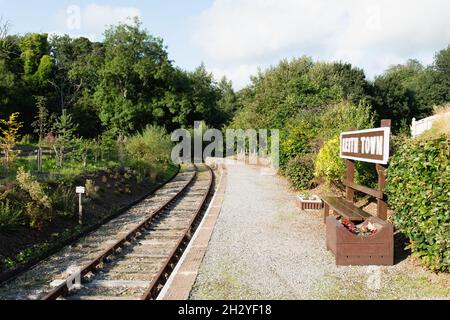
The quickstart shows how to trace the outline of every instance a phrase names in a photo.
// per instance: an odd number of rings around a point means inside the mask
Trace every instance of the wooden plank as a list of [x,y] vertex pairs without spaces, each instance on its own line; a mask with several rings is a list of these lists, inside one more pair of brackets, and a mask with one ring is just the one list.
[[365,186],[360,185],[350,181],[347,180],[343,182],[344,184],[345,185],[350,188],[364,193],[368,195],[372,196],[378,199],[383,199],[383,192],[378,190],[373,189]]
[[324,197],[323,199],[325,203],[327,203],[340,214],[351,220],[359,221],[363,221],[367,218],[371,217],[370,214],[355,206],[351,203],[342,198],[332,197]]

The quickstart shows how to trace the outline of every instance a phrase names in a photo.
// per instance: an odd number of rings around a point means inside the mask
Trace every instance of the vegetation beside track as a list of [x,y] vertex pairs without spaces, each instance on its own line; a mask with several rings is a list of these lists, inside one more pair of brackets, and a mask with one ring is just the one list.
[[[65,163],[63,168],[55,164],[58,160],[55,154],[43,158],[43,172],[37,172],[35,156],[29,159],[16,157],[11,162],[11,168],[1,181],[0,194],[0,273],[14,268],[44,254],[56,244],[66,240],[112,215],[125,206],[147,194],[159,183],[174,175],[177,169],[169,160],[172,143],[164,129],[150,126],[141,133],[129,137],[130,143],[125,145],[119,140],[111,141],[103,155],[103,159],[95,160],[95,154],[88,153],[89,166],[81,163],[77,157],[77,149],[65,152]],[[78,203],[75,186],[85,186],[83,226],[78,226]]]
[[20,224],[4,229],[0,233],[0,250],[1,254],[0,269],[0,274],[19,268],[32,261],[36,261],[45,256],[54,249],[62,245],[75,240],[86,232],[115,216],[133,203],[141,199],[164,182],[168,180],[178,172],[178,168],[170,165],[155,181],[145,177],[141,182],[129,174],[129,169],[112,169],[81,175],[74,178],[73,188],[87,179],[94,183],[98,192],[95,197],[87,197],[83,204],[84,219],[82,227],[79,225],[77,215],[71,214],[57,214],[39,230]]

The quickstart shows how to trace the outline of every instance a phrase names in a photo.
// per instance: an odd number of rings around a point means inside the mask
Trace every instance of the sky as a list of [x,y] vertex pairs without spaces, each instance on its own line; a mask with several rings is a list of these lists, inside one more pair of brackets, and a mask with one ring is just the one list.
[[225,75],[232,80],[236,90],[250,84],[250,75],[278,63],[280,59],[298,57],[305,55],[311,56],[314,60],[341,61],[349,62],[365,70],[367,77],[371,79],[393,65],[406,62],[410,58],[416,59],[427,65],[431,63],[436,52],[450,45],[450,1],[446,0],[251,0],[149,0],[145,1],[89,0],[71,0],[10,1],[0,0],[0,16],[11,23],[10,33],[43,32],[76,36],[86,36],[92,40],[101,41],[106,26],[120,22],[126,22],[128,17],[138,16],[145,27],[152,35],[162,37],[168,48],[170,58],[177,65],[190,71],[202,63],[219,79]]

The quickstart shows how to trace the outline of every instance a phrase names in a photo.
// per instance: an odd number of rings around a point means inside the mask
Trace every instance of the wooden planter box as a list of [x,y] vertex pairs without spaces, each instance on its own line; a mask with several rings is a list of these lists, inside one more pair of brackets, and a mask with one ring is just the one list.
[[301,208],[301,210],[319,210],[323,208],[323,202],[319,197],[314,195],[311,199],[305,199],[305,196],[301,195],[297,195],[297,206]]
[[371,222],[377,225],[377,233],[370,236],[359,236],[351,232],[335,218],[329,215],[326,220],[326,228],[327,236],[326,243],[327,249],[332,251],[336,258],[336,265],[393,265],[394,261],[393,226],[390,224],[376,217],[371,217],[366,220],[364,224]]

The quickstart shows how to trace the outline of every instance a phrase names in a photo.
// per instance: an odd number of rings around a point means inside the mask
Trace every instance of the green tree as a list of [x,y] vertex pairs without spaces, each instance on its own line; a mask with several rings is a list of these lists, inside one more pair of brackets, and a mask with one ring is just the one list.
[[168,78],[172,69],[171,63],[168,58],[162,39],[153,37],[143,30],[139,21],[135,20],[133,24],[121,24],[106,31],[104,44],[105,52],[105,62],[100,72],[99,84],[93,99],[100,111],[100,119],[105,127],[119,133],[126,133],[143,127],[148,123],[152,123],[165,116],[163,110],[158,106],[158,102],[164,94]]
[[53,61],[49,53],[48,34],[44,33],[42,34],[32,33],[26,35],[19,40],[19,46],[21,50],[21,56],[23,64],[24,79],[33,85],[44,86],[51,76],[53,65]]
[[7,174],[9,171],[9,167],[14,155],[13,148],[16,144],[19,134],[18,134],[20,129],[24,124],[18,120],[19,113],[17,112],[9,116],[8,120],[0,119],[0,125],[2,126],[0,130],[2,135],[0,139],[1,143],[0,144],[4,154],[4,162]]
[[38,172],[42,172],[42,153],[43,141],[45,136],[50,128],[50,121],[48,109],[46,107],[47,99],[42,96],[36,96],[36,105],[37,113],[35,117],[35,120],[32,125],[34,129],[34,133],[38,135],[38,157],[37,155]]
[[221,124],[228,123],[239,108],[238,100],[236,94],[233,89],[232,82],[225,77],[224,76],[218,84],[218,88],[220,95],[220,97],[217,102],[217,106],[218,114],[217,118],[214,122]]
[[56,121],[53,128],[56,132],[56,139],[55,143],[54,148],[58,162],[58,166],[62,168],[66,149],[72,145],[74,138],[74,134],[77,129],[78,125],[72,121],[72,115],[68,114],[66,110],[63,110],[62,114]]
[[450,46],[436,54],[434,64],[426,68],[416,60],[409,60],[405,65],[397,65],[390,68],[383,74],[377,77],[374,82],[373,95],[374,107],[380,118],[389,118],[393,120],[393,126],[394,130],[403,130],[407,131],[413,117],[418,118],[422,118],[431,115],[434,106],[443,104],[450,101],[450,72],[449,68],[450,62]]
[[258,128],[276,128],[283,129],[289,120],[295,117],[304,110],[314,110],[318,112],[326,106],[334,104],[344,100],[358,104],[360,100],[366,100],[370,92],[368,83],[362,70],[345,63],[314,63],[310,57],[302,57],[291,61],[282,60],[276,67],[272,67],[263,72],[259,72],[256,76],[252,77],[252,83],[249,87],[242,91],[240,104],[242,104],[241,112],[237,113],[233,120],[232,127],[239,123],[252,121],[252,125]]

